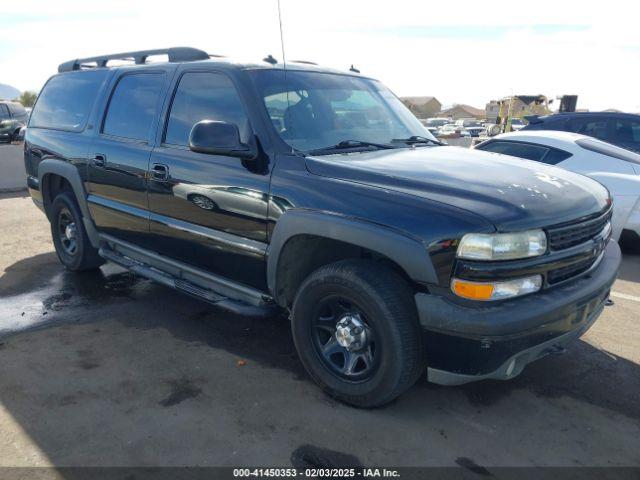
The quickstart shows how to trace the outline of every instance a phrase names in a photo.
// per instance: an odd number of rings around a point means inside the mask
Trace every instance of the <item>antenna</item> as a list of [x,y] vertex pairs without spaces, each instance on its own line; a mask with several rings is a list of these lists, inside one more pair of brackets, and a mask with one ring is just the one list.
[[[283,62],[284,76],[284,81],[286,85],[287,79],[287,65],[285,53],[284,38],[283,34],[282,19],[280,0],[277,0],[278,14],[279,25],[280,33],[281,46]],[[287,88],[286,92],[287,106],[290,107],[289,94],[289,89]],[[293,154],[296,152],[292,144],[291,149],[291,153]]]
[[280,0],[277,0],[278,13],[279,25],[280,34],[281,46],[283,62],[285,73],[286,76],[286,60],[284,42],[283,32],[282,21],[282,16],[281,11]]

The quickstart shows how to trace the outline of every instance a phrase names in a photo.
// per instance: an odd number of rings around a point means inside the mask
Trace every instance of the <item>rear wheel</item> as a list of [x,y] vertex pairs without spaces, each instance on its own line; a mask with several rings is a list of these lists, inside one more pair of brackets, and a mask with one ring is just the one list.
[[52,204],[51,217],[51,228],[54,246],[59,259],[66,268],[72,271],[83,271],[97,268],[105,262],[98,254],[98,250],[91,245],[84,227],[81,213],[74,196],[71,192],[66,191],[57,195]]
[[308,277],[300,288],[294,303],[292,325],[295,344],[303,364],[311,376],[327,393],[344,402],[361,407],[375,407],[389,402],[413,385],[424,369],[425,364],[422,352],[420,334],[412,291],[404,279],[390,269],[372,262],[357,260],[348,260],[322,267]]

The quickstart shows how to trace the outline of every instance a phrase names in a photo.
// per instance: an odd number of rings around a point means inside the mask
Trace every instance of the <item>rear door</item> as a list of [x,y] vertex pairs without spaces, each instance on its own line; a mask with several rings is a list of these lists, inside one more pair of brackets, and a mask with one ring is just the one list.
[[242,141],[246,142],[254,135],[245,104],[233,80],[226,72],[192,67],[182,71],[176,80],[172,101],[167,110],[163,131],[151,157],[149,189],[150,228],[155,240],[155,249],[168,256],[207,271],[259,289],[265,289],[265,266],[266,230],[270,164],[264,158],[247,162],[235,157],[192,152],[188,147],[189,133],[194,124],[202,120],[216,120],[237,124]]
[[120,239],[147,246],[149,237],[147,190],[147,175],[152,145],[171,70],[159,67],[148,69],[135,68],[123,71],[112,80],[110,94],[101,110],[102,116],[97,119],[96,126],[97,131],[89,155],[88,179],[89,207],[93,218],[99,230]]

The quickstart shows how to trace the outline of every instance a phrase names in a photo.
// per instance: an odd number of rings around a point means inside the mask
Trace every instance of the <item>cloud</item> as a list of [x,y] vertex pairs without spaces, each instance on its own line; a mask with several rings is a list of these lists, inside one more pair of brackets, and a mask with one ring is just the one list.
[[[640,41],[634,15],[628,14],[629,2],[611,1],[604,3],[537,1],[534,7],[521,4],[504,6],[475,0],[457,1],[454,8],[433,2],[402,0],[396,2],[327,0],[281,0],[286,53],[289,59],[308,59],[334,68],[347,69],[353,63],[366,74],[380,79],[400,95],[435,95],[445,103],[468,103],[481,108],[488,100],[513,93],[557,95],[568,93],[579,94],[579,106],[593,109],[616,108],[640,112],[640,92],[635,85],[640,56]],[[0,32],[0,82],[37,90],[63,61],[83,56],[165,46],[188,45],[257,62],[269,53],[282,59],[276,0],[197,1],[161,2],[147,0],[131,1],[59,0],[55,2],[25,0],[0,4],[0,13],[6,26]]]

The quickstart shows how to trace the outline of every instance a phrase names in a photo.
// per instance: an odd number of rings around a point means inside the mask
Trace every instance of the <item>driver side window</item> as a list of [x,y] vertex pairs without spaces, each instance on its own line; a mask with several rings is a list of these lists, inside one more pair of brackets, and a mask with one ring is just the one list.
[[189,135],[193,126],[203,120],[215,120],[236,124],[239,130],[241,141],[247,142],[251,131],[247,115],[235,87],[229,78],[222,74],[210,72],[188,72],[183,75],[177,88],[172,104],[164,138],[164,144],[187,146],[189,142]]

